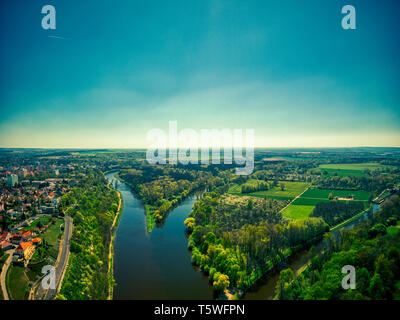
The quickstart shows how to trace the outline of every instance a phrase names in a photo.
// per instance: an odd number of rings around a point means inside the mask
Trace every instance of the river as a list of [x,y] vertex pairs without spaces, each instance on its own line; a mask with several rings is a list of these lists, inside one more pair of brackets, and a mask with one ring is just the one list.
[[185,201],[178,207],[171,211],[164,225],[160,228],[154,228],[150,234],[146,233],[144,207],[141,201],[137,199],[126,184],[119,181],[115,178],[115,173],[110,173],[105,176],[121,193],[123,200],[123,209],[116,235],[114,246],[114,277],[117,284],[114,288],[114,299],[154,299],[158,300],[169,299],[213,299],[213,292],[207,277],[192,266],[190,253],[187,248],[187,239],[185,235],[185,227],[183,223],[196,200],[196,196],[191,197]]
[[[191,264],[191,255],[187,248],[187,239],[183,222],[187,217],[198,196],[193,196],[186,200],[178,207],[171,211],[164,225],[159,228],[155,227],[149,235],[146,231],[145,222],[145,213],[143,203],[137,199],[126,184],[116,179],[115,172],[106,174],[106,178],[120,191],[123,199],[123,210],[117,231],[114,246],[114,277],[117,284],[114,288],[114,299],[144,299],[157,300],[180,299],[184,300],[213,299],[213,292],[206,276]],[[269,300],[274,297],[276,284],[279,278],[279,268],[266,275],[244,295],[245,300]],[[286,264],[280,267],[288,267],[296,272],[310,260],[311,256],[307,249],[289,258]],[[340,229],[351,228],[367,217],[368,212]],[[379,209],[379,205],[374,205],[373,212]]]

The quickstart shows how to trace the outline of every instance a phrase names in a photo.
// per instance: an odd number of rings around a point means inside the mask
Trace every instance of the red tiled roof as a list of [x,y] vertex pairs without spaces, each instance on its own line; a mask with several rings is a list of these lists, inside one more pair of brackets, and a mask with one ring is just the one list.
[[28,237],[32,235],[32,232],[28,230],[29,231],[26,231],[22,233],[22,237],[24,237],[24,238]]
[[17,251],[24,251],[31,246],[32,246],[33,243],[31,242],[21,242],[16,250]]

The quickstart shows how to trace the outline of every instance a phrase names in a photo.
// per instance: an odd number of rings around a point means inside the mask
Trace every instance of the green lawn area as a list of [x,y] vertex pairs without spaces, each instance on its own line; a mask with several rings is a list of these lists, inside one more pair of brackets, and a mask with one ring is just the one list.
[[358,190],[357,191],[347,190],[342,190],[320,189],[309,189],[300,197],[303,198],[324,199],[325,199],[329,200],[329,195],[331,192],[334,196],[341,197],[348,197],[352,195],[355,196],[355,200],[367,201],[370,195],[370,193],[366,191],[362,191]]
[[64,225],[64,220],[62,219],[57,219],[54,224],[51,225],[45,232],[38,236],[43,239],[42,240],[46,241],[47,244],[51,246],[49,250],[49,254],[54,258],[57,258],[58,252],[59,246],[58,248],[58,243],[59,235],[61,234],[60,227],[61,224]]
[[29,280],[25,273],[25,268],[21,266],[17,266],[11,265],[8,271],[7,278],[7,285],[10,296],[12,300],[22,300],[26,299],[26,296],[29,284]]
[[336,174],[341,177],[346,176],[358,176],[360,177],[365,176],[364,169],[368,169],[372,171],[375,170],[381,170],[390,166],[386,166],[376,163],[354,163],[352,164],[323,164],[319,166],[319,170],[328,172],[328,176],[332,176]]
[[287,218],[294,219],[298,219],[307,218],[312,212],[315,206],[299,205],[290,204],[282,213],[282,215]]
[[46,225],[51,219],[50,215],[45,217],[42,217],[38,218],[34,221],[32,223],[29,227],[25,227],[24,229],[33,231],[35,229],[39,222],[41,222],[42,225]]
[[[294,198],[305,190],[310,183],[304,182],[296,182],[280,181],[278,186],[265,191],[259,191],[251,193],[247,193],[243,194],[241,192],[241,187],[236,184],[231,187],[228,191],[229,194],[241,196],[248,196],[261,197],[261,198],[265,197],[272,199],[280,199],[284,200],[289,199],[289,200]],[[279,185],[283,183],[285,186],[284,190],[282,191]]]
[[39,236],[41,238],[47,242],[48,244],[52,246],[57,245],[58,241],[58,237],[60,233],[60,226],[61,224],[64,225],[64,220],[62,219],[57,219],[44,233]]

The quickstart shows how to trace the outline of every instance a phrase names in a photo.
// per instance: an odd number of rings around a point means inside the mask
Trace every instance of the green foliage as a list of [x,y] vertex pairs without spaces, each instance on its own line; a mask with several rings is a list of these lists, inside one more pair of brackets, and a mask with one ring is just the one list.
[[316,217],[322,217],[330,226],[334,226],[351,217],[363,211],[364,209],[364,204],[361,202],[350,201],[346,202],[331,201],[333,202],[326,202],[318,203],[312,212],[311,216]]
[[[240,197],[222,195],[214,191],[205,194],[202,199],[196,202],[190,215],[190,224],[194,221],[195,225],[189,239],[189,246],[192,250],[192,262],[200,267],[202,271],[209,272],[210,280],[213,284],[214,289],[222,291],[228,287],[234,290],[239,289],[246,289],[256,282],[263,274],[277,263],[294,247],[300,246],[322,235],[330,227],[320,218],[309,218],[290,222],[287,226],[282,220],[279,211],[285,204],[285,202],[270,199],[264,200],[255,198],[251,199]],[[220,279],[221,274],[227,276]]]
[[67,299],[106,299],[108,295],[109,284],[110,282],[108,271],[108,251],[110,240],[110,229],[113,220],[117,212],[118,204],[118,197],[116,191],[107,187],[107,183],[101,173],[97,171],[89,171],[81,186],[75,187],[68,196],[69,203],[76,203],[75,207],[67,212],[73,217],[74,226],[71,244],[71,253],[69,263],[60,294]]
[[[387,227],[379,221],[386,221],[389,217],[399,218],[400,210],[400,201],[398,196],[393,196],[375,216],[352,230],[342,230],[334,237],[330,235],[325,237],[323,250],[313,258],[310,266],[295,279],[288,278],[286,273],[281,273],[279,282],[276,299],[344,299],[349,300],[358,299],[394,299],[398,297],[398,289],[396,285],[400,279],[400,233],[386,233]],[[344,265],[353,265],[356,270],[356,290],[344,290],[341,285],[343,277],[341,270]]]

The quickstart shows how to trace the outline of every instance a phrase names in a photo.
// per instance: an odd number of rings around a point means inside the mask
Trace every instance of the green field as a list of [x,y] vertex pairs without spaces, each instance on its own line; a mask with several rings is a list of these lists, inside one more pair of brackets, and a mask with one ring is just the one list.
[[58,240],[61,233],[60,229],[60,225],[65,223],[63,219],[58,219],[42,234],[38,236],[43,239],[47,244],[51,246],[49,253],[53,258],[57,258],[58,254],[58,248],[59,250],[58,244]]
[[41,226],[48,224],[50,222],[51,218],[50,216],[47,216],[38,218],[34,221],[33,221],[29,227],[25,227],[24,229],[33,231],[35,229],[39,222],[43,225]]
[[[266,197],[272,199],[290,200],[294,198],[305,190],[309,184],[305,182],[296,182],[280,181],[278,186],[265,191],[259,191],[251,193],[247,193],[243,194],[241,192],[241,186],[237,184],[233,185],[228,191],[229,194],[241,196],[252,196],[261,198]],[[283,183],[285,186],[284,190],[282,191],[279,185]]]
[[287,218],[294,219],[298,219],[307,218],[312,212],[315,206],[299,205],[290,204],[282,213],[282,215]]
[[355,200],[367,201],[370,195],[370,193],[366,191],[362,191],[358,190],[357,191],[349,190],[341,190],[319,189],[309,189],[300,197],[303,198],[324,199],[329,199],[329,194],[332,193],[334,197],[335,196],[340,197],[348,197],[353,195],[355,198]]
[[329,199],[329,195],[331,192],[334,196],[341,197],[348,197],[352,195],[356,198],[350,201],[362,201],[366,207],[370,193],[366,191],[337,190],[325,189],[308,189],[288,207],[281,213],[285,217],[293,219],[298,219],[308,217],[312,212],[314,208],[318,203],[331,201]]
[[328,176],[332,176],[336,174],[341,177],[348,176],[357,176],[362,177],[367,175],[363,171],[367,169],[372,171],[375,170],[380,170],[384,169],[388,167],[377,163],[354,163],[352,164],[323,164],[319,166],[320,172],[326,171]]
[[15,266],[11,265],[9,269],[7,275],[7,286],[10,296],[12,300],[24,300],[26,297],[27,291],[29,284],[29,279],[25,273],[25,268],[20,266]]

